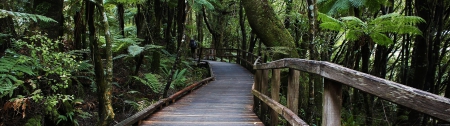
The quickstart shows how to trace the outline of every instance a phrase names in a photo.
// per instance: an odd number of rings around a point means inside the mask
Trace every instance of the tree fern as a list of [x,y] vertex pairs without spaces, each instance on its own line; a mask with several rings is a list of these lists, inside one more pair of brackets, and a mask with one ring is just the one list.
[[214,10],[215,7],[214,6],[210,1],[206,0],[186,0],[188,1],[191,6],[192,4],[193,9],[197,11],[201,11],[201,10],[203,6],[207,9],[210,10]]
[[17,19],[27,20],[31,20],[35,22],[37,22],[39,20],[45,22],[52,22],[57,23],[57,21],[51,18],[44,16],[35,14],[31,14],[18,12],[9,11],[1,9],[0,10],[0,18],[9,17]]
[[403,34],[420,35],[421,31],[415,26],[417,23],[426,22],[422,18],[414,16],[404,16],[397,13],[393,13],[385,15],[380,16],[372,20],[365,22],[358,18],[353,16],[342,17],[338,20],[331,17],[325,14],[319,13],[319,19],[322,23],[320,25],[321,28],[333,31],[345,31],[345,39],[352,41],[358,40],[361,37],[365,35],[369,36],[376,43],[382,45],[388,45],[394,43],[385,33]]
[[371,11],[377,11],[380,9],[381,5],[388,5],[388,4],[387,0],[318,0],[317,3],[319,6],[320,12],[323,12],[329,15],[334,15],[340,12],[346,12],[353,7],[356,8],[361,8],[365,7],[369,9]]

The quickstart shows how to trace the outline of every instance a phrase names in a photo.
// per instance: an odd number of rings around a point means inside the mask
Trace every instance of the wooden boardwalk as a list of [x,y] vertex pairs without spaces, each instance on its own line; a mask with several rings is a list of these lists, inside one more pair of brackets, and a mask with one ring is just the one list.
[[190,125],[195,126],[209,126],[213,125],[224,126],[246,126],[263,125],[256,115],[252,112],[253,96],[251,93],[251,89],[253,81],[253,75],[244,68],[236,64],[220,62],[210,61],[211,66],[216,79],[208,84],[187,95],[178,101],[171,105],[166,107],[145,119],[141,123],[141,125],[174,126],[181,126],[179,125],[188,126]]

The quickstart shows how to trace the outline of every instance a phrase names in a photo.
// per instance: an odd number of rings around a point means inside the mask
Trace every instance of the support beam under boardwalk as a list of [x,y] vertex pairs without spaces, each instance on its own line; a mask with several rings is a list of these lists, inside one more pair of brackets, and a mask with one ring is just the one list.
[[147,118],[141,121],[140,125],[177,126],[184,126],[188,125],[195,126],[209,126],[213,125],[222,126],[260,126],[264,125],[252,111],[253,97],[251,90],[253,82],[253,75],[244,68],[236,64],[210,61],[211,66],[216,79],[208,84],[189,94],[173,104],[164,108]]

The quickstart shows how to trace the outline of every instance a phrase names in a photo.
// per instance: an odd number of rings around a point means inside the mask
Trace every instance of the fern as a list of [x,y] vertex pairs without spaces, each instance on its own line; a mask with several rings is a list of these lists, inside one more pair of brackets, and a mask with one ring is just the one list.
[[128,51],[130,55],[134,56],[138,55],[142,52],[144,51],[144,47],[141,47],[137,45],[132,45],[128,47]]
[[31,14],[18,12],[9,11],[1,9],[0,10],[0,18],[9,17],[14,18],[18,19],[17,18],[25,20],[31,20],[35,22],[37,22],[39,20],[45,22],[50,22],[48,23],[54,22],[52,23],[57,23],[57,21],[51,18],[44,16],[35,14]]
[[152,88],[152,91],[156,93],[160,93],[162,90],[164,86],[159,82],[159,76],[155,74],[148,73],[144,75],[144,78],[140,78],[136,76],[133,76],[133,78],[134,78],[150,88],[151,90]]
[[23,61],[24,56],[17,57],[13,57],[5,56],[1,58],[0,59],[0,98],[1,98],[7,95],[9,95],[10,98],[13,94],[13,92],[16,88],[24,83],[24,81],[18,79],[18,77],[22,77],[24,73],[25,74],[30,75],[34,75],[34,73],[32,70],[32,66]]
[[188,0],[189,4],[192,5],[193,9],[197,11],[200,11],[201,10],[203,6],[207,9],[210,10],[214,10],[214,8],[215,8],[213,4],[207,0]]
[[382,45],[388,45],[394,43],[385,33],[403,34],[418,35],[422,34],[421,32],[415,25],[419,23],[426,22],[422,18],[414,16],[404,16],[397,13],[393,13],[385,15],[380,16],[372,20],[365,22],[358,18],[353,16],[341,17],[340,20],[335,19],[325,14],[319,13],[319,19],[322,23],[320,25],[321,28],[333,31],[345,31],[345,39],[352,41],[356,41],[361,37],[365,35],[369,36],[376,43]]

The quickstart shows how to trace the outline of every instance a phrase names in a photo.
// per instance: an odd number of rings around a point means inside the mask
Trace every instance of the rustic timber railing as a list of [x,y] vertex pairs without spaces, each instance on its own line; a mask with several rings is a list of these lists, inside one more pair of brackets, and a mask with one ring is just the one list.
[[[204,54],[200,53],[199,56],[209,57],[212,59],[219,57],[222,62],[224,57],[230,62],[235,61],[239,64],[247,68],[252,67],[251,71],[255,73],[252,93],[254,94],[254,110],[258,115],[262,121],[270,125],[278,125],[278,118],[269,118],[272,120],[266,120],[267,115],[274,117],[280,115],[292,125],[309,125],[297,116],[298,109],[299,92],[307,89],[299,89],[299,79],[300,71],[310,73],[316,74],[322,77],[324,82],[322,112],[322,125],[332,126],[341,125],[342,89],[343,84],[357,89],[378,97],[434,117],[445,121],[450,122],[450,99],[424,91],[357,71],[329,62],[290,58],[282,59],[268,63],[256,64],[261,57],[245,51],[236,49],[221,49],[215,50],[207,47],[206,51],[213,55]],[[287,106],[284,106],[279,103],[280,99],[280,70],[284,68],[289,69],[287,93]],[[215,55],[217,50],[221,55]],[[272,72],[271,77],[269,76],[269,72]],[[272,80],[269,82],[269,78]]]
[[253,72],[253,64],[254,66],[255,62],[262,61],[260,56],[258,56],[250,52],[239,49],[224,49],[204,48],[200,48],[198,51],[198,57],[200,57],[199,60],[201,59],[205,59],[212,60],[220,59],[221,62],[228,60],[228,62],[232,62],[235,61],[235,63],[239,64],[244,67]]
[[209,72],[210,73],[210,77],[206,78],[187,87],[168,97],[169,98],[162,99],[154,103],[150,106],[140,111],[128,118],[122,121],[115,125],[116,126],[128,126],[136,124],[141,120],[166,106],[167,106],[173,103],[177,100],[181,98],[187,94],[200,87],[205,84],[206,84],[215,79],[215,77],[212,71],[211,66],[206,62],[204,62],[208,64]]
[[[267,63],[254,65],[255,72],[255,81],[252,92],[257,98],[254,105],[263,115],[268,113],[268,107],[272,108],[269,114],[273,117],[278,117],[278,113],[285,118],[291,125],[308,125],[297,116],[299,92],[305,89],[299,89],[299,75],[300,71],[316,74],[322,76],[324,81],[323,100],[322,125],[331,126],[336,126],[341,124],[342,90],[342,84],[346,85],[395,103],[423,113],[445,121],[450,122],[450,99],[424,91],[420,90],[397,83],[354,70],[343,67],[339,65],[323,61],[319,61],[299,59],[287,58]],[[287,95],[287,107],[279,104],[280,72],[281,68],[289,68]],[[277,125],[277,118],[273,118],[270,122],[262,118],[262,122],[269,122],[270,125]],[[272,73],[272,77],[270,85],[268,81],[270,69]],[[268,93],[269,85],[271,90]]]

